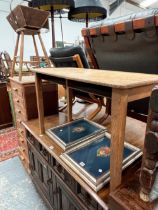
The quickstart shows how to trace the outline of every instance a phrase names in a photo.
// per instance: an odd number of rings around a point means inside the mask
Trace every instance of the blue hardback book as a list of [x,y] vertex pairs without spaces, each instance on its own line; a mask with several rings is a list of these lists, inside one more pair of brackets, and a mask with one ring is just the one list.
[[[78,175],[82,177],[96,192],[100,189],[109,181],[110,177],[110,172],[109,174],[110,168],[110,156],[111,152],[110,145],[110,135],[108,134],[103,135],[105,134],[99,136],[81,144],[76,147],[69,150],[61,155],[61,158],[78,173]],[[123,158],[123,169],[124,169],[137,159],[137,158],[141,156],[141,150],[129,144],[125,143],[124,147]]]
[[47,130],[47,134],[63,149],[65,150],[91,138],[101,133],[105,133],[106,130],[105,127],[101,126],[98,124],[88,120],[84,118],[82,118],[59,126],[51,128]]

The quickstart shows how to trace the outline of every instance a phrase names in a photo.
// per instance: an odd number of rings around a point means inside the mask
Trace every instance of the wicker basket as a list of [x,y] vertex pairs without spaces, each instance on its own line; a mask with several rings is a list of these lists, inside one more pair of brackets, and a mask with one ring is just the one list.
[[29,29],[33,29],[37,30],[42,28],[45,24],[48,19],[49,15],[49,12],[45,11],[43,11],[36,9],[20,5],[18,5],[7,17],[8,20],[11,25],[16,32],[17,29],[24,28]]

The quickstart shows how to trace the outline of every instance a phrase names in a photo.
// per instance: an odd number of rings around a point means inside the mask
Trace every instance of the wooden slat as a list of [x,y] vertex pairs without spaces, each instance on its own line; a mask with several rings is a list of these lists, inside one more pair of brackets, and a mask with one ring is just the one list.
[[109,33],[108,26],[102,26],[101,29],[101,34],[108,34]]
[[87,36],[87,29],[85,28],[83,28],[81,32],[82,36]]
[[125,30],[125,24],[123,23],[119,23],[115,24],[114,28],[115,26],[115,32],[124,32]]
[[89,31],[91,36],[93,36],[97,35],[97,33],[96,28],[90,28]]
[[133,28],[136,29],[140,29],[144,28],[145,22],[145,20],[143,19],[136,19],[138,20],[134,20],[133,23]]

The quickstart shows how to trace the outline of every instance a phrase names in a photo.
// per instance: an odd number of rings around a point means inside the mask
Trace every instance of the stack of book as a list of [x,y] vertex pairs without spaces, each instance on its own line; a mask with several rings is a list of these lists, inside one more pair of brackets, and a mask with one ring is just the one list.
[[[96,191],[100,190],[110,179],[110,156],[111,152],[110,141],[110,135],[107,131],[106,128],[98,124],[83,118],[63,125],[48,129],[47,133],[64,151],[62,155],[61,154],[61,159],[67,163],[80,177],[84,179],[91,188]],[[124,147],[123,158],[123,162],[122,169],[124,169],[133,163],[137,159],[142,155],[142,152],[137,148],[125,142]]]

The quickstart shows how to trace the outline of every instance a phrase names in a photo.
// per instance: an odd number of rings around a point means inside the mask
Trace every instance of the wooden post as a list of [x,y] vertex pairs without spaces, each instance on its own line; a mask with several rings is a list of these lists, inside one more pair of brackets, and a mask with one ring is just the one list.
[[112,191],[116,189],[121,183],[122,169],[123,153],[124,145],[125,131],[126,119],[127,109],[128,99],[128,95],[125,91],[117,89],[113,89],[112,92],[112,102],[111,109],[112,113],[111,128],[111,147],[110,166],[110,179],[111,177],[110,186],[110,191]]
[[38,75],[38,74],[37,72],[35,76],[36,92],[37,103],[38,113],[39,121],[40,135],[43,135],[45,133],[44,120],[44,112],[43,97],[42,85],[42,81],[41,79]]
[[38,64],[40,64],[40,60],[37,46],[35,38],[34,34],[33,36],[32,34],[34,46],[37,59],[38,59]]
[[51,7],[51,12],[50,10],[51,14],[51,19],[52,33],[52,48],[55,48],[55,32],[54,19],[54,9],[52,5]]
[[23,80],[22,79],[22,74],[23,60],[24,44],[24,33],[25,32],[21,31],[21,38],[20,51],[20,58],[19,71],[19,81]]
[[44,45],[40,34],[39,32],[38,35],[42,48],[44,55],[48,64],[48,67],[51,67],[51,64],[49,59]]
[[67,110],[68,122],[72,121],[72,100],[73,98],[72,93],[72,89],[68,87],[68,82],[66,79],[66,90],[67,104]]
[[11,69],[11,76],[12,78],[14,74],[14,70],[16,61],[17,54],[18,52],[18,48],[20,35],[18,32],[17,37],[16,44],[15,48],[14,53],[13,61]]

